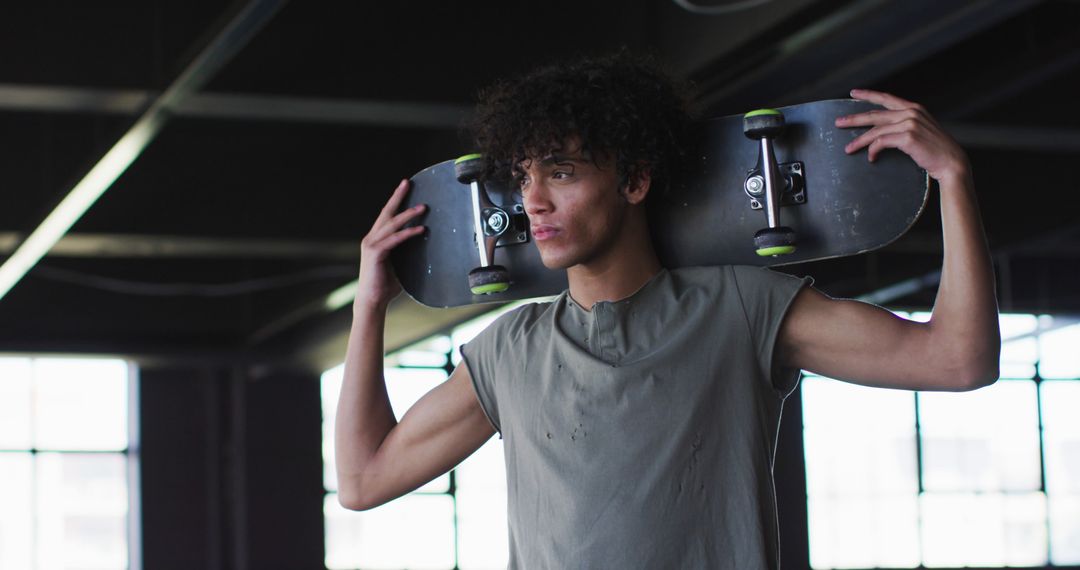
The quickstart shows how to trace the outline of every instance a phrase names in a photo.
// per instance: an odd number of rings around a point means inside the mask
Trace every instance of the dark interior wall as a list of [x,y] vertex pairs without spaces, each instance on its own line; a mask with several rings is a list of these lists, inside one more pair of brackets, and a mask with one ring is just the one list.
[[176,364],[143,366],[140,375],[141,478],[143,559],[145,569],[323,569],[324,552],[322,504],[321,407],[317,374],[288,372],[254,375],[238,366]]

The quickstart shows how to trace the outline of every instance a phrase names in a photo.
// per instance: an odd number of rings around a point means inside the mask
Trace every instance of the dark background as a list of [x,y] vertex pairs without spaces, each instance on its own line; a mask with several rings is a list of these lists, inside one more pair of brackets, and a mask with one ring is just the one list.
[[[669,0],[506,2],[220,2],[171,0],[139,2],[18,2],[0,6],[0,260],[4,259],[189,65],[207,72],[203,85],[168,105],[161,132],[47,257],[0,301],[0,352],[116,354],[134,359],[142,366],[141,426],[144,556],[147,568],[319,568],[322,563],[322,502],[318,373],[342,360],[350,310],[325,308],[326,296],[356,276],[360,241],[398,180],[432,164],[472,150],[459,131],[480,87],[537,64],[626,47],[658,56],[675,74],[694,80],[707,116],[733,114],[754,108],[844,96],[851,87],[879,88],[925,104],[969,152],[996,270],[1001,307],[1007,311],[1080,314],[1080,222],[1076,177],[1067,170],[1080,153],[1080,120],[1073,108],[1080,95],[1080,2],[1064,0],[847,1],[780,0],[726,15],[693,14]],[[835,296],[860,296],[903,282],[914,286],[877,298],[895,308],[929,308],[933,302],[943,242],[934,194],[930,208],[906,237],[876,253],[785,269],[814,276],[818,287]],[[785,568],[807,567],[805,509],[798,404],[787,410],[777,472],[781,490]],[[459,323],[481,309],[431,311],[400,297],[389,314],[388,350]],[[215,52],[213,41],[231,21],[257,22],[249,39],[232,54]],[[218,54],[219,69],[196,62],[207,51]]]

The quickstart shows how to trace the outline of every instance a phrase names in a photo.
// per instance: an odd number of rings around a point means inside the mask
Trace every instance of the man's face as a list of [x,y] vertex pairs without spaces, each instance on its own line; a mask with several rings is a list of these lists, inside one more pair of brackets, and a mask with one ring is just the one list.
[[544,157],[528,158],[519,163],[520,175],[517,180],[531,226],[533,239],[547,268],[565,268],[594,261],[608,251],[619,233],[629,203],[620,194],[619,181],[613,160],[596,160],[581,153],[580,144],[572,142],[564,145],[565,151],[556,151]]

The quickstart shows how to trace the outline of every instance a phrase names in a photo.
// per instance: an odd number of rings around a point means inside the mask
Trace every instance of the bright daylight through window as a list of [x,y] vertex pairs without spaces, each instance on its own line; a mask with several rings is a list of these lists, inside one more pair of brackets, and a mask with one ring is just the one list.
[[[811,564],[813,568],[1020,567],[1080,564],[1080,415],[1080,326],[1075,319],[1028,315],[1002,315],[1001,380],[987,388],[965,393],[919,392],[873,389],[813,376],[804,377],[802,388]],[[927,314],[914,314],[912,318],[924,320]]]
[[[501,570],[506,567],[508,557],[505,472],[501,438],[494,436],[450,473],[440,477],[409,494],[369,511],[351,512],[342,508],[337,501],[333,443],[334,418],[343,370],[341,365],[324,373],[322,379],[324,426],[323,444],[325,467],[326,566],[331,570],[357,569],[374,570],[422,569]],[[502,313],[521,303],[516,303],[457,327],[448,335],[439,335],[388,356],[384,362],[387,390],[395,416],[399,418],[425,393],[446,379],[449,373],[460,361],[459,347],[470,340]]]
[[11,570],[55,568],[108,570],[129,568],[130,505],[131,487],[129,474],[134,471],[134,456],[129,452],[130,364],[119,360],[95,359],[0,357],[0,568]]

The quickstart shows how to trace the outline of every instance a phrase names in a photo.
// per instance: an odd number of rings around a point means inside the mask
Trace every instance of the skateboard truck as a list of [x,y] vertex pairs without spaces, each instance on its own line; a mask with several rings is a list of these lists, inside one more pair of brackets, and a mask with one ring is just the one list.
[[761,109],[744,114],[744,135],[761,143],[757,167],[749,172],[744,183],[744,189],[751,199],[751,208],[761,209],[760,199],[763,199],[768,226],[755,233],[754,238],[755,249],[759,256],[775,256],[794,253],[797,241],[794,230],[789,227],[779,225],[779,210],[782,202],[801,203],[805,201],[802,164],[797,162],[778,165],[773,147],[773,140],[782,133],[785,125],[783,113],[772,109]]
[[[479,178],[483,167],[479,154],[470,154],[459,158],[454,162],[455,174],[459,182],[470,185],[476,243],[481,265],[468,273],[469,290],[475,295],[491,294],[506,291],[510,284],[509,273],[505,267],[494,263],[494,253],[502,235],[512,228],[518,225],[516,218],[492,202]],[[519,231],[517,241],[522,241],[523,232]]]

